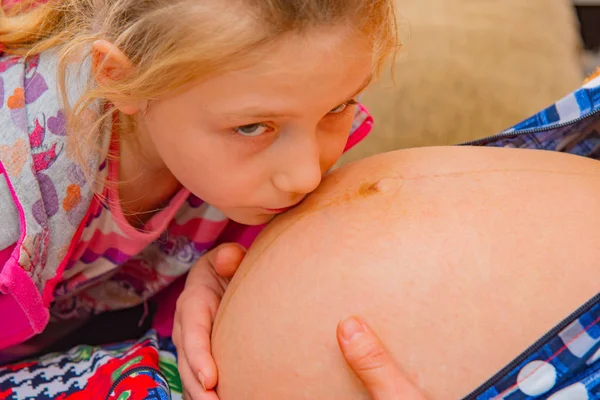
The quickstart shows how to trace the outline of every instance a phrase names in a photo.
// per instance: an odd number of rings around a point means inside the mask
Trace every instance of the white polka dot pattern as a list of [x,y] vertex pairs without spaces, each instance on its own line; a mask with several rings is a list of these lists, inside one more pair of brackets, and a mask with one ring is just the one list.
[[549,363],[542,361],[532,361],[521,369],[518,376],[517,381],[519,389],[525,394],[531,396],[539,396],[551,390],[555,385],[557,376],[556,369]]
[[580,383],[576,383],[568,387],[557,392],[548,398],[548,400],[589,400],[588,391],[584,384]]

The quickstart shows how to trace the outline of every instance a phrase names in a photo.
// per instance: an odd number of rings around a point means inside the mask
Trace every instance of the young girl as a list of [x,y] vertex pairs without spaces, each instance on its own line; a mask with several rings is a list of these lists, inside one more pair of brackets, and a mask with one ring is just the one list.
[[[0,364],[36,354],[101,312],[129,308],[143,303],[191,270],[179,302],[173,337],[178,349],[179,372],[190,399],[213,399],[218,374],[210,353],[210,328],[227,280],[218,275],[228,276],[244,254],[234,241],[247,246],[264,223],[298,203],[319,185],[322,176],[344,152],[370,131],[371,117],[355,101],[396,47],[393,0],[314,0],[292,1],[264,0],[51,0],[40,5],[33,0],[7,4],[0,20],[0,316]],[[0,369],[0,398],[118,398],[133,386],[136,398],[161,386],[156,338],[152,333],[135,345],[78,351]],[[134,383],[126,385],[128,379],[145,374],[154,377],[155,385]],[[170,315],[172,297],[164,296],[162,315]],[[169,336],[169,324],[162,320],[161,330]]]

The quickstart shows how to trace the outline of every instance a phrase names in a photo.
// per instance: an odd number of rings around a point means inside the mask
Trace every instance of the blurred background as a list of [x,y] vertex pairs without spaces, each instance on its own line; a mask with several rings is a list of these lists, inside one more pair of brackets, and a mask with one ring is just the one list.
[[600,65],[600,0],[397,0],[397,11],[404,45],[393,65],[361,98],[375,118],[374,130],[364,142],[345,155],[341,164],[380,152],[410,147],[456,144],[497,133],[544,108],[580,86],[585,78]]

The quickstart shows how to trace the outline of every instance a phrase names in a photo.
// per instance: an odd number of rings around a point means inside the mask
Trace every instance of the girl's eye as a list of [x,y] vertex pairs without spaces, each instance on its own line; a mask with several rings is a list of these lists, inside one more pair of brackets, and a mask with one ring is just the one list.
[[352,105],[357,104],[355,100],[351,100],[349,101],[344,103],[338,106],[330,111],[329,114],[338,114],[344,112],[348,107]]
[[253,124],[241,126],[233,129],[236,133],[242,136],[249,137],[254,137],[259,136],[268,131],[269,127],[267,125],[260,123],[256,123],[258,124]]

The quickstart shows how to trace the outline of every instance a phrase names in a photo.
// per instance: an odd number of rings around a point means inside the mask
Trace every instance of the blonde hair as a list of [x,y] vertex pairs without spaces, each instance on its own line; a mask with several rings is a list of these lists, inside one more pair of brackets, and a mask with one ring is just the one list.
[[[285,33],[302,33],[316,27],[338,24],[344,24],[371,40],[375,48],[374,69],[378,73],[388,57],[394,54],[398,46],[394,6],[395,0],[49,0],[42,4],[41,0],[21,0],[21,2],[0,14],[0,43],[7,54],[30,56],[55,48],[59,50],[58,80],[67,119],[67,132],[78,140],[98,142],[99,129],[84,128],[81,121],[85,120],[83,113],[91,106],[111,99],[126,102],[147,100],[159,97],[188,83],[228,69],[234,68],[260,46],[271,43]],[[85,93],[70,107],[67,98],[68,75],[67,68],[70,60],[88,56],[93,42],[104,38],[119,48],[133,63],[134,71],[130,76],[98,86],[91,75]],[[96,128],[112,113],[108,110],[99,116]]]

